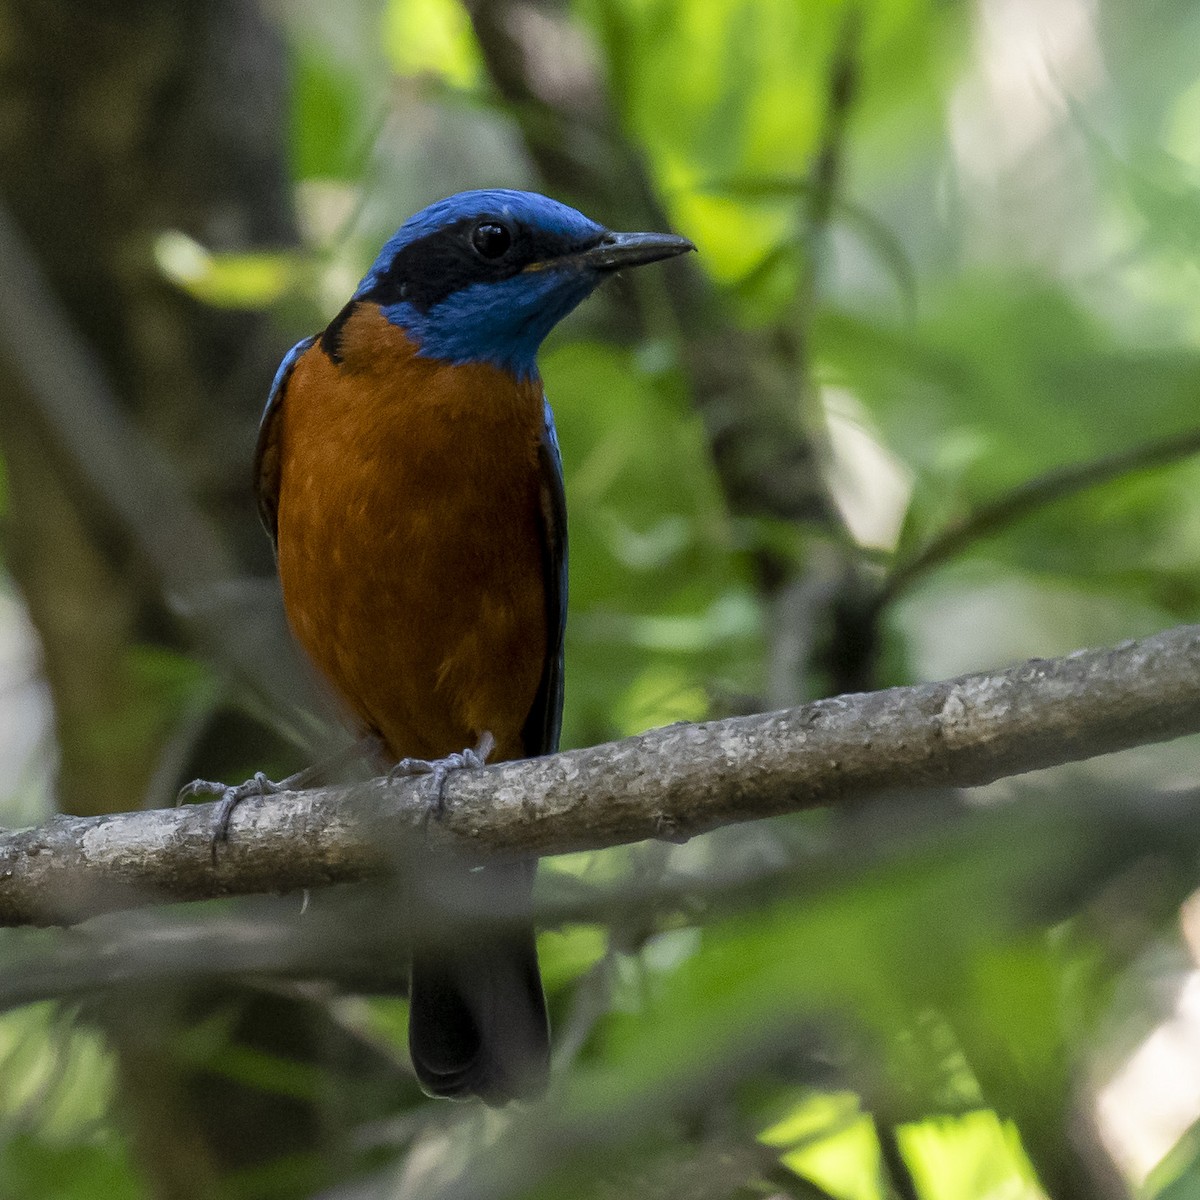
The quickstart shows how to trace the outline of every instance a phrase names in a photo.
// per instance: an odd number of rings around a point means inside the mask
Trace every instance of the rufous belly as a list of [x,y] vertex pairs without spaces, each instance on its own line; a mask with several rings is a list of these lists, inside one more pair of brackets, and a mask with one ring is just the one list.
[[409,341],[372,306],[364,306],[343,327],[338,364],[316,344],[299,360],[289,381],[281,415],[278,558],[285,608],[296,638],[365,730],[380,734],[392,756],[438,757],[475,743],[485,730],[496,736],[496,758],[522,757],[521,729],[536,695],[546,652],[545,593],[537,450],[543,416],[540,382],[521,382],[487,365],[450,366],[416,356]]

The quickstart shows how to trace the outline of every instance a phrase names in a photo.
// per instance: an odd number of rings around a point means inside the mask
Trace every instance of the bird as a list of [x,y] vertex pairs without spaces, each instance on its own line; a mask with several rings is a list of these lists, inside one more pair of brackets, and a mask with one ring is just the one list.
[[[690,240],[671,233],[615,233],[567,205],[534,192],[483,188],[451,195],[417,212],[386,242],[354,293],[323,331],[297,342],[280,363],[262,418],[254,462],[254,484],[259,510],[274,547],[286,616],[296,639],[362,736],[372,740],[394,772],[431,771],[440,789],[447,771],[556,752],[562,721],[567,580],[566,504],[559,442],[536,362],[539,348],[550,330],[612,273],[695,250]],[[549,1073],[549,1028],[530,913],[535,859],[431,875],[429,888],[413,887],[414,927],[432,931],[414,939],[409,979],[409,1049],[417,1080],[427,1095],[499,1105],[544,1093]]]

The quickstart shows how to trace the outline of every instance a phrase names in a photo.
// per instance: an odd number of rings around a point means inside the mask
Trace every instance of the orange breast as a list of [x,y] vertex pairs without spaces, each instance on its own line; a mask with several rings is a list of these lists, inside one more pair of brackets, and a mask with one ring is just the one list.
[[489,365],[449,366],[416,356],[407,338],[372,305],[362,305],[343,326],[337,365],[316,344],[298,360],[281,408],[278,558],[286,613],[298,640],[366,730],[380,733],[393,756],[436,757],[473,744],[486,729],[497,739],[497,758],[522,757],[520,732],[537,691],[547,648],[537,450],[543,417],[540,383],[519,383]]

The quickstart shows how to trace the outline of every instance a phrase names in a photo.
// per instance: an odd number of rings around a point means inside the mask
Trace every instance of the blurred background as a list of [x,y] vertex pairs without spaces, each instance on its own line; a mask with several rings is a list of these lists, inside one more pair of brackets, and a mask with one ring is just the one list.
[[[677,229],[701,254],[613,281],[551,336],[541,360],[565,455],[572,552],[564,746],[585,745],[679,720],[744,713],[1107,644],[1199,618],[1200,559],[1200,8],[1186,0],[452,0],[1,0],[0,12],[0,815],[4,824],[168,804],[185,780],[285,773],[313,759],[325,726],[281,624],[270,553],[249,492],[254,432],[278,358],[337,311],[386,236],[424,203],[467,186],[519,186],[549,192],[615,229]],[[1193,739],[1002,782],[966,795],[891,795],[872,805],[727,829],[681,846],[648,845],[548,861],[540,873],[541,951],[556,1037],[555,1085],[545,1105],[496,1112],[424,1100],[406,1062],[404,999],[375,993],[403,974],[403,952],[368,895],[281,897],[166,908],[0,938],[0,1195],[13,1198],[786,1197],[856,1200],[1078,1200],[1200,1196],[1200,909]]]

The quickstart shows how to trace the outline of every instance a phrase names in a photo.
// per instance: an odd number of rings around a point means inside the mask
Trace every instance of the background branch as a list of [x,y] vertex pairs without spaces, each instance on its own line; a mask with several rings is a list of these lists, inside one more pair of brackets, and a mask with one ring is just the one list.
[[978,541],[1000,532],[1044,508],[1088,490],[1143,472],[1174,464],[1200,452],[1200,429],[1190,429],[1094,459],[1062,466],[1028,480],[976,508],[946,526],[930,542],[893,567],[867,610],[866,620],[873,620],[918,580]]
[[369,878],[395,857],[403,829],[423,830],[429,848],[472,855],[547,854],[606,847],[651,838],[685,839],[721,825],[824,805],[857,801],[887,789],[984,784],[998,778],[1200,731],[1200,626],[1182,626],[1142,640],[935,683],[829,699],[782,712],[659,729],[616,743],[450,777],[441,820],[428,821],[428,799],[421,782],[371,783],[245,801],[234,814],[230,842],[213,866],[210,853],[213,805],[56,821],[0,840],[0,924],[54,924],[159,899],[197,899],[232,893],[282,891]]

